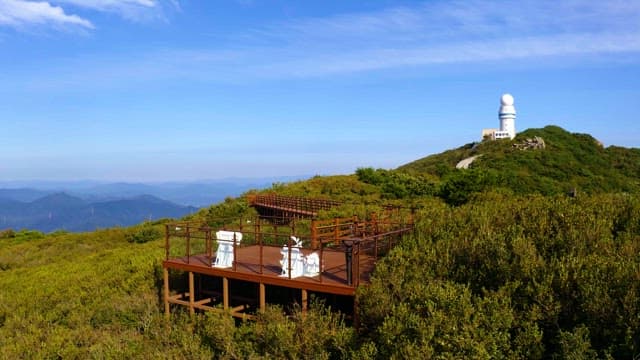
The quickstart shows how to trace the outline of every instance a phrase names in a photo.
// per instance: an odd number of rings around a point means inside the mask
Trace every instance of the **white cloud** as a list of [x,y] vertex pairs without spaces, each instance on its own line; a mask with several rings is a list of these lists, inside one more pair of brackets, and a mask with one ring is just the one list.
[[156,6],[156,1],[152,0],[58,0],[59,3],[67,3],[76,5],[80,7],[90,8],[102,11],[106,11],[112,9],[141,6],[144,7],[152,7]]
[[16,28],[26,28],[32,25],[57,27],[64,26],[74,26],[89,29],[94,29],[92,22],[86,18],[76,15],[69,15],[69,9],[83,11],[84,16],[88,16],[89,11],[114,13],[128,20],[135,21],[142,21],[158,19],[164,19],[165,3],[176,10],[180,10],[178,0],[57,0],[44,1],[23,0],[0,0],[0,25],[10,26]]
[[129,20],[138,21],[162,17],[162,7],[159,1],[155,0],[56,0],[57,3],[95,11],[115,13]]
[[89,29],[93,29],[93,24],[89,21],[76,15],[69,15],[60,7],[51,5],[49,2],[35,2],[19,0],[0,0],[0,25],[5,25],[13,27],[20,28],[33,24],[41,25],[64,26],[74,26]]

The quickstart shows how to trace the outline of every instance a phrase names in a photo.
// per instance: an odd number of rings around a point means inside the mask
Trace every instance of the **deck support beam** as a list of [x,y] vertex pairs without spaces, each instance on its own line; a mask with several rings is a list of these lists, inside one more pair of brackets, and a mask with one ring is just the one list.
[[169,273],[167,268],[164,268],[163,275],[164,285],[164,289],[163,293],[164,300],[165,318],[168,320],[170,317],[169,293]]
[[308,306],[308,293],[306,289],[301,289],[301,299],[302,305],[301,303],[302,313],[304,315],[306,315]]
[[189,272],[188,274],[189,280],[189,309],[190,315],[194,315],[195,313],[195,306],[194,308],[195,302],[194,279],[194,275],[193,272]]
[[266,303],[265,284],[263,283],[259,283],[259,310],[260,312],[264,312],[266,309]]
[[222,279],[223,283],[223,309],[226,310],[229,308],[229,294],[228,279],[227,277],[223,277]]

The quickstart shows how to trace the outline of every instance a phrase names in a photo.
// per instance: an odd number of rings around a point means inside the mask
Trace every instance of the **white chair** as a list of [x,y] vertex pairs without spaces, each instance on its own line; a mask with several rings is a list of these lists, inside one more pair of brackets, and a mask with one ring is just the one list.
[[288,245],[284,245],[281,250],[282,259],[280,262],[282,271],[280,276],[289,277],[289,252],[291,255],[291,278],[299,277],[304,275],[304,256],[300,249],[302,245],[302,241],[297,238],[293,236],[291,238],[295,243],[290,250]]
[[228,268],[233,265],[234,257],[234,242],[239,245],[242,239],[242,233],[238,232],[228,231],[221,230],[221,231],[216,232],[216,238],[218,246],[216,253],[216,257],[213,266],[220,268]]
[[316,276],[319,274],[320,270],[320,261],[319,256],[317,252],[315,252],[305,257],[304,262],[304,276]]

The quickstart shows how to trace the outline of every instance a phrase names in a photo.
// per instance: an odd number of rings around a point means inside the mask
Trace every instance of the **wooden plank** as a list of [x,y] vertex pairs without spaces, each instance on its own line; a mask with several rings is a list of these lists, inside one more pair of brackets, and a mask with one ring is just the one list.
[[[280,276],[281,271],[280,262],[281,258],[280,247],[264,247],[264,274],[259,274],[258,246],[239,248],[237,270],[217,268],[209,266],[204,255],[192,256],[189,264],[184,260],[178,258],[163,262],[164,267],[193,272],[212,276],[245,281],[300,289],[304,288],[308,290],[343,295],[353,295],[356,289],[347,285],[344,263],[344,253],[324,249],[322,254],[325,270],[322,274],[322,284],[319,276],[313,277],[302,277],[290,279]],[[307,253],[311,253],[311,250],[303,249]]]
[[237,312],[239,313],[231,313],[232,316],[244,320],[255,320],[256,317],[257,316],[244,313],[243,313]]
[[264,283],[260,283],[259,286],[259,311],[264,312],[266,308],[266,294],[265,285]]
[[229,295],[228,280],[227,276],[222,278],[223,282],[223,309],[226,310],[229,308]]
[[236,313],[240,311],[241,310],[245,310],[250,306],[246,305],[241,305],[232,308],[229,310],[233,313]]
[[183,305],[188,307],[189,305],[190,307],[190,303],[188,301],[173,299],[169,301],[171,302],[171,303]]
[[216,307],[204,305],[200,305],[196,304],[195,307],[198,309],[208,311],[218,311],[221,309],[216,308]]
[[189,309],[190,315],[194,315],[195,314],[194,303],[195,298],[194,283],[194,276],[193,272],[189,272],[188,274],[189,282]]
[[233,279],[256,283],[262,282],[269,285],[300,289],[304,288],[310,291],[321,292],[340,295],[349,295],[353,296],[356,288],[328,281],[337,276],[340,278],[344,277],[344,271],[339,268],[327,268],[322,283],[312,278],[295,278],[290,280],[285,277],[262,275],[256,273],[252,273],[225,271],[221,271],[218,269],[199,266],[185,263],[167,262],[164,266],[185,271],[192,271],[207,275],[219,277],[227,277]]
[[169,288],[169,276],[168,269],[164,268],[163,274],[164,288],[164,300],[165,316],[168,320],[170,317],[170,312],[169,295],[170,297]]
[[206,298],[201,300],[195,301],[194,302],[194,306],[198,305],[203,305],[214,301],[213,300],[212,298]]

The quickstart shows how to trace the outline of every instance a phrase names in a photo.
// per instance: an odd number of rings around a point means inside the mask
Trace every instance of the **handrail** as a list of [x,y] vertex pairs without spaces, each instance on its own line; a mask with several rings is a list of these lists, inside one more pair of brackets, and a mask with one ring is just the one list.
[[255,206],[257,205],[283,209],[294,211],[315,213],[321,210],[327,210],[332,207],[341,205],[342,203],[338,201],[327,199],[311,198],[288,196],[273,194],[261,194],[263,195],[252,194],[247,197],[250,205]]
[[[361,274],[360,254],[372,256],[375,262],[381,254],[389,251],[397,242],[401,236],[413,230],[413,224],[404,224],[400,222],[384,221],[374,218],[361,221],[354,217],[333,220],[333,228],[329,225],[329,221],[312,221],[311,229],[307,229],[308,233],[296,233],[296,226],[265,224],[260,218],[247,222],[243,220],[235,222],[236,226],[226,225],[225,230],[243,232],[243,242],[238,242],[234,233],[233,243],[234,261],[230,270],[238,272],[237,263],[242,262],[239,258],[237,248],[254,245],[259,246],[259,274],[263,274],[264,262],[264,247],[281,247],[288,244],[288,276],[291,280],[292,268],[292,260],[291,251],[292,247],[291,236],[295,236],[306,242],[304,249],[319,250],[320,271],[317,281],[323,282],[326,252],[344,252],[342,241],[358,239],[358,245],[354,249],[353,257],[352,286],[357,287],[360,281]],[[165,225],[165,256],[166,260],[185,257],[171,255],[172,251],[180,251],[181,246],[172,246],[172,239],[181,238],[185,240],[185,248],[186,262],[190,263],[191,257],[204,255],[198,249],[194,250],[194,246],[203,246],[198,248],[203,250],[209,264],[213,264],[213,243],[216,239],[215,234],[216,229],[201,223],[182,222]],[[265,243],[264,239],[272,239],[271,243]],[[245,225],[251,222],[251,226]],[[316,244],[312,244],[315,238]]]

